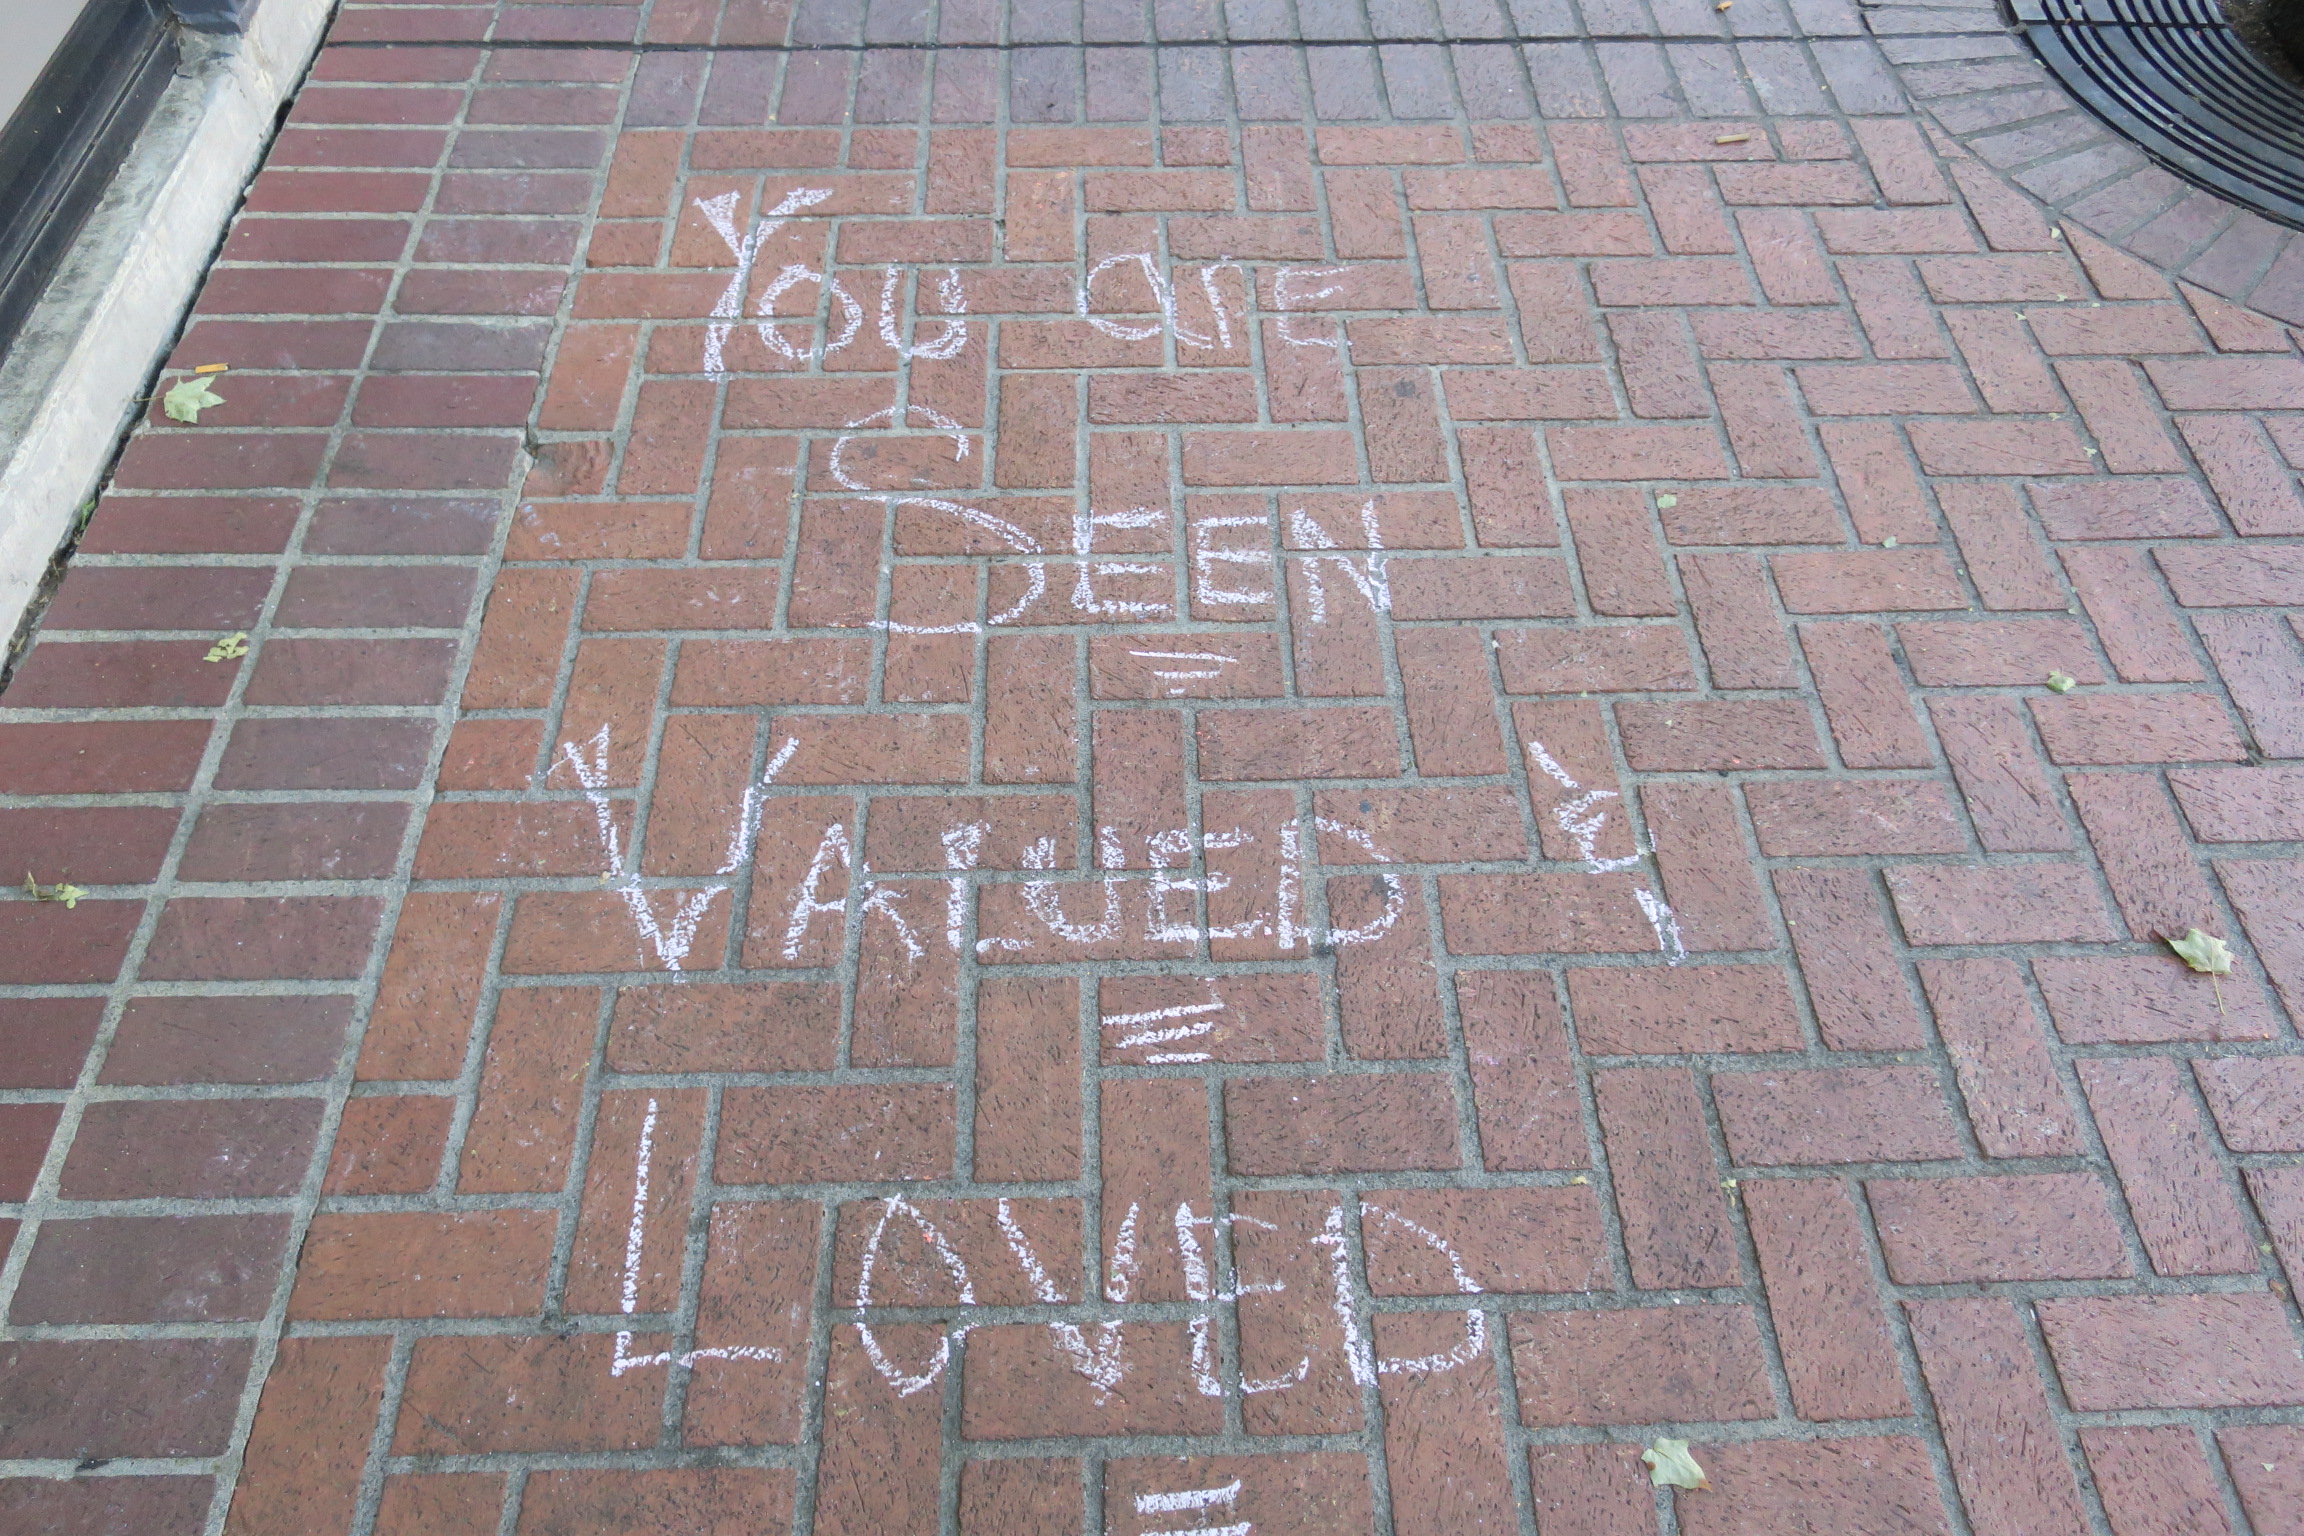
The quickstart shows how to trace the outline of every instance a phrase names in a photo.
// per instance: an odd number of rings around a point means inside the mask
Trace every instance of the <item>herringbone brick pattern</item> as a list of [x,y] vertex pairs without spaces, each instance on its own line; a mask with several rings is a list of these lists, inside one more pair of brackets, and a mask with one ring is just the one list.
[[[2304,769],[2304,364],[2288,331],[2067,228],[1910,116],[1373,116],[1095,121],[1097,53],[1049,50],[1089,84],[1062,116],[863,109],[856,55],[415,46],[547,11],[595,42],[676,16],[632,7],[354,8],[317,65],[175,360],[234,363],[205,422],[140,429],[0,714],[0,827],[81,901],[0,904],[11,1213],[0,1522],[46,1530],[282,1532],[1532,1532],[1539,1536],[2290,1531],[2304,1506],[2304,1361],[2284,1266],[2304,1264]],[[1659,1434],[1692,1440],[1710,1490],[1652,1490],[1637,1453]],[[2197,926],[2231,941],[2230,976],[2189,974],[2162,941]],[[733,58],[784,67],[743,112],[708,108]],[[809,120],[792,80],[840,72]]]

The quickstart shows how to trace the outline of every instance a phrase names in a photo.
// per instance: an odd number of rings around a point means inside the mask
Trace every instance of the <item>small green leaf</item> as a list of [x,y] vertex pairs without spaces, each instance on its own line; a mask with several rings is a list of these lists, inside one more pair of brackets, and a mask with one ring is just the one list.
[[2059,671],[2052,671],[2046,681],[2046,685],[2051,691],[2062,694],[2072,691],[2077,685],[2076,680],[2070,676]]
[[225,400],[213,392],[207,379],[197,377],[180,382],[167,390],[163,398],[164,412],[171,420],[197,425],[202,409],[225,404]]
[[1709,1490],[1709,1483],[1703,1470],[1690,1453],[1688,1441],[1661,1437],[1642,1453],[1641,1460],[1650,1466],[1652,1486],[1670,1485],[1685,1490]]
[[224,637],[213,644],[204,659],[209,662],[239,659],[249,654],[246,632],[238,632],[232,635]]
[[30,899],[35,902],[60,902],[70,908],[75,908],[78,900],[88,894],[84,889],[65,883],[43,888],[31,872],[27,872],[24,888]]
[[1676,495],[1667,493],[1656,496],[1656,505],[1662,509],[1669,509],[1676,506],[1678,499]]
[[2171,938],[2166,941],[2170,947],[2194,971],[2215,975],[2230,974],[2233,968],[2232,953],[2226,941],[2194,928],[2181,938]]

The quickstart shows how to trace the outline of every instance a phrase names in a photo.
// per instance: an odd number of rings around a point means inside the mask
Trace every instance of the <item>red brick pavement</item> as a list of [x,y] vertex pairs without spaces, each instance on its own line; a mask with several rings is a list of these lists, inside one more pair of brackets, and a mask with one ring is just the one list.
[[[964,96],[971,70],[1082,54],[951,54],[896,125],[848,126],[851,53],[791,55],[776,127],[709,104],[773,55],[400,45],[327,50],[233,230],[174,364],[233,363],[201,425],[140,428],[0,709],[0,844],[80,901],[0,903],[0,1169],[10,1234],[0,1375],[0,1529],[83,1532],[899,1532],[1906,1533],[2282,1533],[2304,1528],[2304,1370],[2287,1266],[2304,1265],[2303,779],[2304,367],[2289,333],[2045,220],[1914,118],[1028,124]],[[515,26],[710,44],[713,7],[510,7]],[[338,38],[479,38],[489,10],[352,8]],[[1659,1434],[1692,1440],[1710,1491],[1651,1491],[1636,1450]],[[2220,993],[2159,941],[2197,925],[2234,946]],[[771,13],[730,0],[724,44]]]

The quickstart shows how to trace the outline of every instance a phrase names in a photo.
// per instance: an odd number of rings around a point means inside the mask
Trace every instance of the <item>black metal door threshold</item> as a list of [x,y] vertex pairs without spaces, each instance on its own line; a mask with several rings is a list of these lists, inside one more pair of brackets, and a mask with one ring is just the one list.
[[180,57],[175,34],[152,0],[94,0],[75,23],[15,114],[0,129],[0,356],[4,356],[161,95]]

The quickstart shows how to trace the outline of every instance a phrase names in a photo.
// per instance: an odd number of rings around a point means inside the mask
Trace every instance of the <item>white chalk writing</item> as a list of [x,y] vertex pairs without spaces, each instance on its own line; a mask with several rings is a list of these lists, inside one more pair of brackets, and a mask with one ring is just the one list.
[[[1635,842],[1633,855],[1617,859],[1601,859],[1597,853],[1597,840],[1606,820],[1606,811],[1596,809],[1602,801],[1620,798],[1614,790],[1583,791],[1578,781],[1565,770],[1540,741],[1530,739],[1525,748],[1540,772],[1579,798],[1554,807],[1554,821],[1573,840],[1588,873],[1611,873],[1640,866],[1645,855],[1654,851]],[[1673,910],[1647,886],[1635,885],[1633,897],[1655,934],[1659,948],[1675,966],[1686,957],[1685,944]]]
[[[1243,1485],[1237,1477],[1231,1483],[1217,1487],[1161,1493],[1138,1494],[1134,1500],[1135,1511],[1140,1515],[1192,1513],[1204,1516],[1206,1511],[1220,1507],[1228,1509],[1235,1505]],[[1147,1531],[1143,1536],[1248,1536],[1254,1529],[1253,1522],[1239,1522],[1220,1526],[1198,1525],[1157,1532]]]
[[[650,894],[635,871],[627,868],[609,794],[611,728],[604,724],[591,742],[591,757],[587,759],[573,742],[562,742],[560,755],[575,776],[593,810],[605,868],[602,878],[623,900],[641,937],[667,971],[679,972],[712,900],[729,889],[725,884],[709,886],[682,899],[669,926],[659,922]],[[760,794],[797,752],[797,740],[788,740],[767,767],[757,785],[747,787],[724,862],[715,873],[732,874],[743,865],[762,810]]]
[[[637,1312],[650,1192],[655,1133],[660,1111],[657,1099],[647,1099],[635,1164],[634,1193],[630,1220],[627,1231],[620,1303],[622,1315],[629,1318]],[[611,1376],[620,1376],[633,1369],[674,1363],[688,1369],[702,1359],[731,1359],[770,1362],[784,1359],[783,1350],[768,1346],[714,1346],[677,1353],[666,1351],[637,1356],[629,1354],[634,1334],[629,1329],[617,1331],[611,1363]]]

